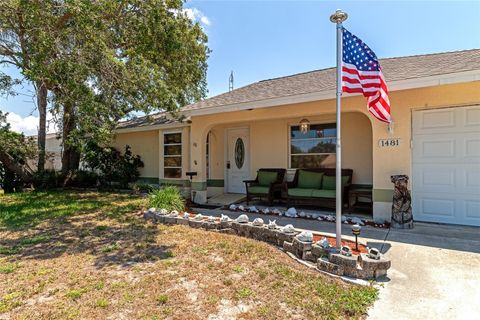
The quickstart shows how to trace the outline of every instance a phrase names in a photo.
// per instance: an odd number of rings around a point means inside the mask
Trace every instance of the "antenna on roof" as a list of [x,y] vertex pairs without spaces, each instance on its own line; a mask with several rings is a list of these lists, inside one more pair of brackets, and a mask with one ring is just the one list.
[[234,75],[232,70],[229,78],[229,92],[233,90],[234,90]]

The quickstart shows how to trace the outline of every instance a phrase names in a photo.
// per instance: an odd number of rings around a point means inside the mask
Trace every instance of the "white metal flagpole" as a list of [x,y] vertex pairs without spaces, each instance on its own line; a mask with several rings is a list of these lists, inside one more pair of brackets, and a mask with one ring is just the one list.
[[337,62],[336,69],[337,73],[336,78],[336,148],[336,247],[341,248],[341,226],[342,222],[341,218],[342,214],[342,194],[343,190],[341,180],[341,106],[342,84],[341,75],[342,53],[343,53],[342,40],[342,22],[348,18],[348,14],[338,9],[335,13],[330,16],[330,21],[336,24],[336,32],[337,44],[336,48]]

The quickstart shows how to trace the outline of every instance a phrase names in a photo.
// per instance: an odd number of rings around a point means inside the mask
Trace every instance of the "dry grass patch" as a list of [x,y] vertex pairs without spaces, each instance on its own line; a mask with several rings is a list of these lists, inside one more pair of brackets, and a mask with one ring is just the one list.
[[[239,237],[200,230],[178,225],[170,227],[146,223],[134,213],[144,200],[130,196],[106,194],[94,194],[101,201],[111,203],[95,210],[90,208],[60,218],[48,219],[29,229],[0,229],[0,247],[9,249],[7,253],[0,253],[0,318],[65,319],[254,319],[329,319],[362,317],[376,298],[377,291],[372,288],[352,286],[310,270],[292,260],[277,249],[267,244]],[[78,194],[79,200],[86,195]],[[69,201],[75,196],[69,194]]]

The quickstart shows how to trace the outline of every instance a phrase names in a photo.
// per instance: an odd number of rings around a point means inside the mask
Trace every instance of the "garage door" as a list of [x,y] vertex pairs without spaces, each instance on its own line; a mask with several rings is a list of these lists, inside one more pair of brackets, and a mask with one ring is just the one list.
[[458,224],[480,226],[480,106],[462,107],[419,111],[413,112],[413,154],[412,201],[414,218],[419,221],[425,221]]

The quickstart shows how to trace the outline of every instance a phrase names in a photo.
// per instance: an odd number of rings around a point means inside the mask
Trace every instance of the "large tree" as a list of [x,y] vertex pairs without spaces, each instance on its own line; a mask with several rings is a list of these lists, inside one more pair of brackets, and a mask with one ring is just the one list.
[[34,86],[36,90],[36,100],[39,113],[39,127],[37,139],[39,153],[37,167],[39,171],[43,171],[45,163],[45,150],[47,102],[48,89],[47,87],[48,75],[41,72],[43,66],[47,64],[53,50],[53,39],[55,35],[48,31],[56,26],[56,17],[52,14],[51,10],[43,10],[44,1],[38,0],[29,1],[15,0],[3,0],[0,9],[0,67],[3,65],[10,65],[18,68],[27,81],[31,82]]
[[[117,121],[134,111],[150,112],[154,110],[164,110],[174,112],[181,106],[204,97],[206,90],[206,61],[209,51],[206,45],[207,38],[199,24],[192,21],[183,12],[183,2],[179,0],[109,0],[87,1],[76,0],[64,1],[43,0],[39,1],[4,0],[8,5],[0,11],[0,22],[7,21],[12,25],[29,25],[32,32],[28,39],[34,54],[28,54],[29,61],[35,61],[22,70],[24,75],[33,81],[41,80],[43,85],[36,86],[52,92],[52,104],[61,128],[64,145],[62,165],[64,171],[69,171],[78,167],[79,147],[86,136],[92,137],[101,142],[108,140]],[[22,69],[25,64],[18,64]]]

